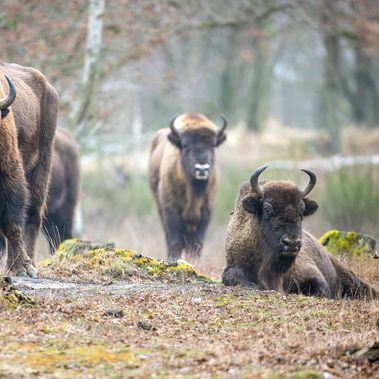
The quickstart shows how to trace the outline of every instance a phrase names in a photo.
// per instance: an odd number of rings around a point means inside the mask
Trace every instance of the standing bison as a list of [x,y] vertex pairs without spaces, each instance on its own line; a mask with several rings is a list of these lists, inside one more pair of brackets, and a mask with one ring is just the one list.
[[367,284],[362,281],[351,271],[338,262],[336,258],[327,252],[313,236],[302,228],[302,218],[312,214],[317,210],[318,206],[316,202],[306,197],[313,188],[316,182],[316,175],[311,171],[303,170],[310,178],[309,182],[305,189],[301,190],[291,182],[285,181],[270,181],[261,184],[257,183],[259,176],[268,166],[258,168],[252,175],[249,183],[242,184],[228,228],[226,242],[227,266],[223,274],[223,283],[227,285],[234,285],[239,284],[257,288],[328,297],[343,297],[360,298],[378,296],[378,292]]
[[55,90],[41,73],[35,69],[12,64],[2,63],[0,67],[0,205],[0,228],[8,243],[7,269],[18,275],[36,277],[37,273],[34,267],[35,243],[41,224],[50,174],[52,146],[57,120],[58,98]]
[[79,161],[79,149],[77,143],[67,129],[58,127],[56,133],[54,140],[54,149],[53,154],[50,185],[48,194],[46,218],[43,223],[43,228],[48,240],[50,249],[50,253],[53,253],[60,242],[73,237],[73,228],[75,211],[79,195],[79,182],[80,178]]
[[207,227],[210,219],[212,206],[217,190],[217,171],[215,165],[215,150],[226,138],[225,131],[227,123],[222,115],[223,124],[220,129],[202,114],[183,114],[171,120],[170,127],[159,130],[154,137],[151,147],[149,165],[149,183],[157,205],[166,236],[169,260],[174,261],[181,257],[183,250],[192,258],[199,257]]

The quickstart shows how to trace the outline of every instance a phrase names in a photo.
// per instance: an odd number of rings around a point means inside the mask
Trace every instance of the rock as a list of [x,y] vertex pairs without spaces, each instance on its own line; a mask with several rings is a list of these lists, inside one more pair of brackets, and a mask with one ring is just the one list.
[[137,327],[142,329],[145,330],[149,331],[152,330],[152,325],[144,321],[138,321],[137,326]]
[[0,307],[4,307],[6,309],[12,309],[16,308],[21,305],[35,305],[35,301],[30,297],[17,289],[14,285],[10,277],[0,277]]
[[366,359],[370,362],[378,362],[379,360],[379,341],[377,341],[369,348],[365,348],[360,350],[355,353],[355,357],[359,359]]
[[114,249],[116,245],[112,242],[105,242],[91,241],[76,239],[69,239],[71,240],[66,240],[61,243],[57,250],[57,253],[64,251],[67,254],[74,255],[83,254],[88,252],[92,250],[101,249]]
[[87,251],[85,249],[94,247],[94,243],[85,242],[84,246],[78,249],[81,241],[69,240],[61,244],[56,253],[48,259],[40,263],[42,268],[41,272],[48,277],[64,276],[72,278],[74,274],[81,279],[94,281],[107,282],[117,280],[125,280],[129,281],[138,280],[147,280],[184,283],[184,282],[211,283],[212,279],[199,273],[190,265],[185,261],[173,263],[160,260],[142,255],[132,250],[126,250],[114,248],[108,246]]
[[102,315],[107,316],[118,318],[122,318],[124,316],[124,312],[121,310],[108,310]]
[[366,255],[370,255],[373,257],[378,257],[378,253],[376,251],[376,240],[372,237],[368,235],[355,232],[351,231],[350,232],[344,231],[333,230],[326,233],[320,238],[320,242],[325,248],[328,251],[332,254],[344,254],[352,257],[357,256]]

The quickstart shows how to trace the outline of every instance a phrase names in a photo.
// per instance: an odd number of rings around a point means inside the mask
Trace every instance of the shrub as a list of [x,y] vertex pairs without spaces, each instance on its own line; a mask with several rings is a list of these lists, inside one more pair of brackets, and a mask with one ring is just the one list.
[[336,229],[351,230],[373,234],[378,234],[376,227],[379,221],[379,193],[378,180],[373,166],[366,167],[357,166],[342,169],[332,173],[326,174],[324,182],[325,182],[320,202],[321,212],[326,220]]

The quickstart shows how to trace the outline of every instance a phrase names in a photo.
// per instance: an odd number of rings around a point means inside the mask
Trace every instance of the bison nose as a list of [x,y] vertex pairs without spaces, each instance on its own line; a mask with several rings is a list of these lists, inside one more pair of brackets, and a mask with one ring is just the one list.
[[302,242],[300,238],[296,237],[291,237],[287,235],[285,235],[281,237],[280,242],[283,249],[283,251],[288,252],[286,251],[295,252],[299,252],[301,247]]
[[209,176],[210,165],[208,164],[200,164],[198,163],[194,165],[195,171],[195,178],[199,180],[207,180]]

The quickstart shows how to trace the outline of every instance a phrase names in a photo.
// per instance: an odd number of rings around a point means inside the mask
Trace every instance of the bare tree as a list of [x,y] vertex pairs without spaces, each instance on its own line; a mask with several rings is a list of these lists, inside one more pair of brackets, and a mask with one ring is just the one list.
[[75,134],[78,138],[82,137],[91,126],[91,121],[93,117],[93,105],[95,101],[95,97],[99,68],[103,29],[103,17],[105,5],[105,0],[89,0],[89,8],[86,45],[83,73],[78,95],[71,114],[71,123]]

